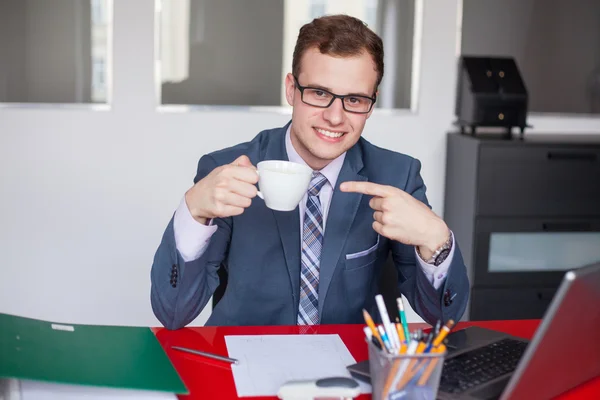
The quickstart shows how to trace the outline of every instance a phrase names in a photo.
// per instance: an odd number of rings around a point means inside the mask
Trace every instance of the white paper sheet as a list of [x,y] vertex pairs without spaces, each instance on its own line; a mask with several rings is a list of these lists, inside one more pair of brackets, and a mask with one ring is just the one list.
[[[282,385],[286,382],[292,380],[315,379],[337,376],[351,377],[346,367],[356,362],[338,335],[318,335],[247,335],[225,336],[229,356],[239,360],[239,364],[232,367],[238,397],[255,396],[275,396]],[[361,382],[361,393],[370,393],[371,389],[370,385]]]
[[61,384],[26,380],[20,380],[20,396],[14,397],[7,397],[7,400],[111,400],[177,400],[176,394],[171,393],[137,390],[97,387],[74,385]]

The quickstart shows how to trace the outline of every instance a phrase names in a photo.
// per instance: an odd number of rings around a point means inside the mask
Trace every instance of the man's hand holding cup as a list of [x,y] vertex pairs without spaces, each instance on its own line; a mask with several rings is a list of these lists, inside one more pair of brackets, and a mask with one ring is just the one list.
[[258,191],[256,184],[259,178],[255,168],[247,156],[242,155],[233,162],[216,168],[187,191],[185,195],[185,200],[192,216],[200,223],[206,224],[208,219],[229,217],[242,214],[251,204]]

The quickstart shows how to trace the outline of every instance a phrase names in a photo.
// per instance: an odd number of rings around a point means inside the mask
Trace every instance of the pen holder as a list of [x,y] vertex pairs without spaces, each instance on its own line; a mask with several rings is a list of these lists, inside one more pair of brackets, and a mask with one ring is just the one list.
[[446,352],[440,353],[430,353],[411,355],[403,354],[393,355],[378,349],[372,342],[368,341],[370,375],[372,387],[372,399],[377,400],[410,400],[414,399],[425,400],[435,400],[437,395]]

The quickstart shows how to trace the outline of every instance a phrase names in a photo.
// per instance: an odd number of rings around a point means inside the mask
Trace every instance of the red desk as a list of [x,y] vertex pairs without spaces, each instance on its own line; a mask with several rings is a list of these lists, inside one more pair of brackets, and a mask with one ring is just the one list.
[[[211,327],[189,328],[173,331],[162,329],[154,329],[155,334],[191,393],[187,396],[180,396],[181,400],[212,399],[238,399],[230,366],[225,363],[171,350],[170,346],[175,345],[223,355],[227,355],[227,351],[224,336],[228,335],[277,334],[300,334],[300,328],[296,326],[271,326],[267,327]],[[368,358],[367,350],[362,329],[363,325],[324,325],[310,328],[306,334],[339,334],[341,338],[357,362]],[[529,339],[533,336],[540,320],[528,320],[526,321],[507,321],[469,322],[459,323],[455,330],[474,325],[505,332],[517,336]],[[560,400],[575,399],[600,399],[600,376],[560,396]],[[410,324],[411,330],[420,327],[429,327],[423,324]],[[365,400],[371,397],[363,395],[358,399]]]

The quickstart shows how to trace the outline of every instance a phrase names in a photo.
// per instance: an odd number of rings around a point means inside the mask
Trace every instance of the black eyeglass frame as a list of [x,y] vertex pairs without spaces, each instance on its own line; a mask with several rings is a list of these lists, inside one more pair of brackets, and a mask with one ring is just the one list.
[[[376,101],[376,94],[371,97],[366,96],[362,95],[351,94],[345,95],[341,95],[335,94],[329,91],[322,88],[313,87],[309,86],[304,86],[300,85],[296,76],[293,75],[296,87],[301,93],[301,98],[302,102],[308,105],[319,108],[329,108],[338,97],[341,100],[343,108],[345,111],[356,114],[365,114],[369,113],[372,109]],[[322,106],[311,104],[304,101],[304,89],[309,89],[321,91],[326,93],[332,96],[331,101],[326,106]],[[348,97],[355,97],[371,100],[370,106],[368,110],[363,112],[348,110],[346,107],[344,99]]]

